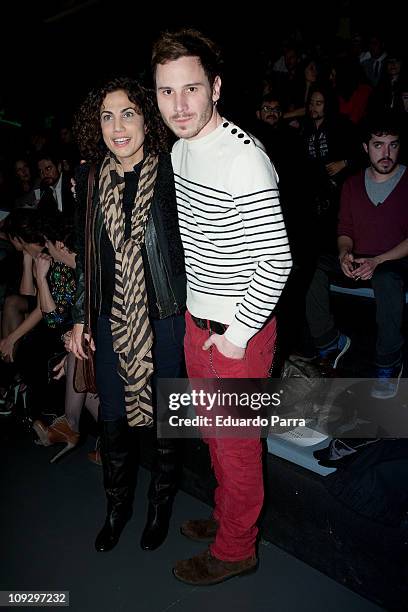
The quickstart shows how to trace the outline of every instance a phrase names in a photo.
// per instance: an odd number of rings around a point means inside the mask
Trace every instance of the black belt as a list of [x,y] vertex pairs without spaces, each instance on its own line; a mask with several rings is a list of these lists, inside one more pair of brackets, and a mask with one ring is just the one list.
[[228,325],[215,321],[204,319],[198,318],[192,315],[190,316],[197,327],[204,330],[206,329],[211,331],[214,333],[221,335],[226,331]]

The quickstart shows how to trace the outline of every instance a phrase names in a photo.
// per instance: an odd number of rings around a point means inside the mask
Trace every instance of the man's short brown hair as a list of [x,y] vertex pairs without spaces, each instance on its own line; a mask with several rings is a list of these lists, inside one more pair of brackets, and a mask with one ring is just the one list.
[[198,57],[208,79],[211,87],[216,77],[221,75],[222,62],[220,50],[215,43],[200,32],[193,29],[185,28],[174,32],[166,31],[162,33],[153,45],[152,60],[151,62],[153,77],[155,79],[156,68],[158,64],[162,64],[179,59],[181,57]]

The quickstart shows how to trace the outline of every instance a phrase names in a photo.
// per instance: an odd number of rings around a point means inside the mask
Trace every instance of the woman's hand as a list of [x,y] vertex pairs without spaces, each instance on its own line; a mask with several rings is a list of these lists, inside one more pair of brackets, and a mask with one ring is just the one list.
[[52,261],[52,258],[48,255],[44,253],[41,253],[35,258],[34,263],[36,276],[39,281],[46,278]]
[[81,360],[88,358],[84,352],[82,344],[83,342],[83,337],[89,342],[91,350],[95,352],[95,346],[93,340],[89,334],[83,334],[84,324],[74,324],[71,336],[67,350],[73,353],[75,357]]
[[0,341],[0,353],[1,359],[7,362],[14,362],[13,356],[14,348],[16,341],[11,334]]
[[71,352],[71,344],[72,330],[70,330],[66,332],[61,336],[61,340],[62,340],[64,344],[64,348],[67,352]]
[[56,373],[53,377],[54,380],[58,380],[62,378],[65,374],[65,365],[67,357],[67,355],[65,355],[58,364],[54,367],[52,371]]

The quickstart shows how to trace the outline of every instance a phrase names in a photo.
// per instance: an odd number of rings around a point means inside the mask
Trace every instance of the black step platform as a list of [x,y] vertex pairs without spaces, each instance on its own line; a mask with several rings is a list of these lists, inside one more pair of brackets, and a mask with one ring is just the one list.
[[[346,507],[330,494],[324,484],[325,477],[285,460],[265,452],[265,480],[266,486],[265,505],[260,525],[262,537],[356,592],[389,610],[408,610],[408,576],[406,564],[408,559],[408,524],[397,528],[391,528],[369,520]],[[211,468],[207,444],[199,440],[182,440],[181,447],[183,466],[181,489],[212,506],[215,481]],[[144,462],[149,465],[151,458],[151,449],[144,448]]]

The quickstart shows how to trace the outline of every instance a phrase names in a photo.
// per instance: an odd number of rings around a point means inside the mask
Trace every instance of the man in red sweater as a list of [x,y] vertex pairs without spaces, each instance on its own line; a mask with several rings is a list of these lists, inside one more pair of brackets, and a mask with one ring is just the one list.
[[401,331],[404,303],[404,287],[408,280],[408,174],[405,166],[398,162],[400,143],[400,129],[396,118],[389,112],[369,120],[364,146],[371,165],[345,182],[342,191],[338,230],[338,258],[328,255],[320,258],[306,298],[307,317],[312,336],[321,358],[335,368],[350,346],[350,338],[336,330],[329,306],[329,280],[332,275],[342,272],[348,279],[370,281],[375,294],[377,330],[376,355],[376,380],[371,392],[372,397],[379,399],[388,399],[396,395],[402,371],[402,355],[403,339]]

